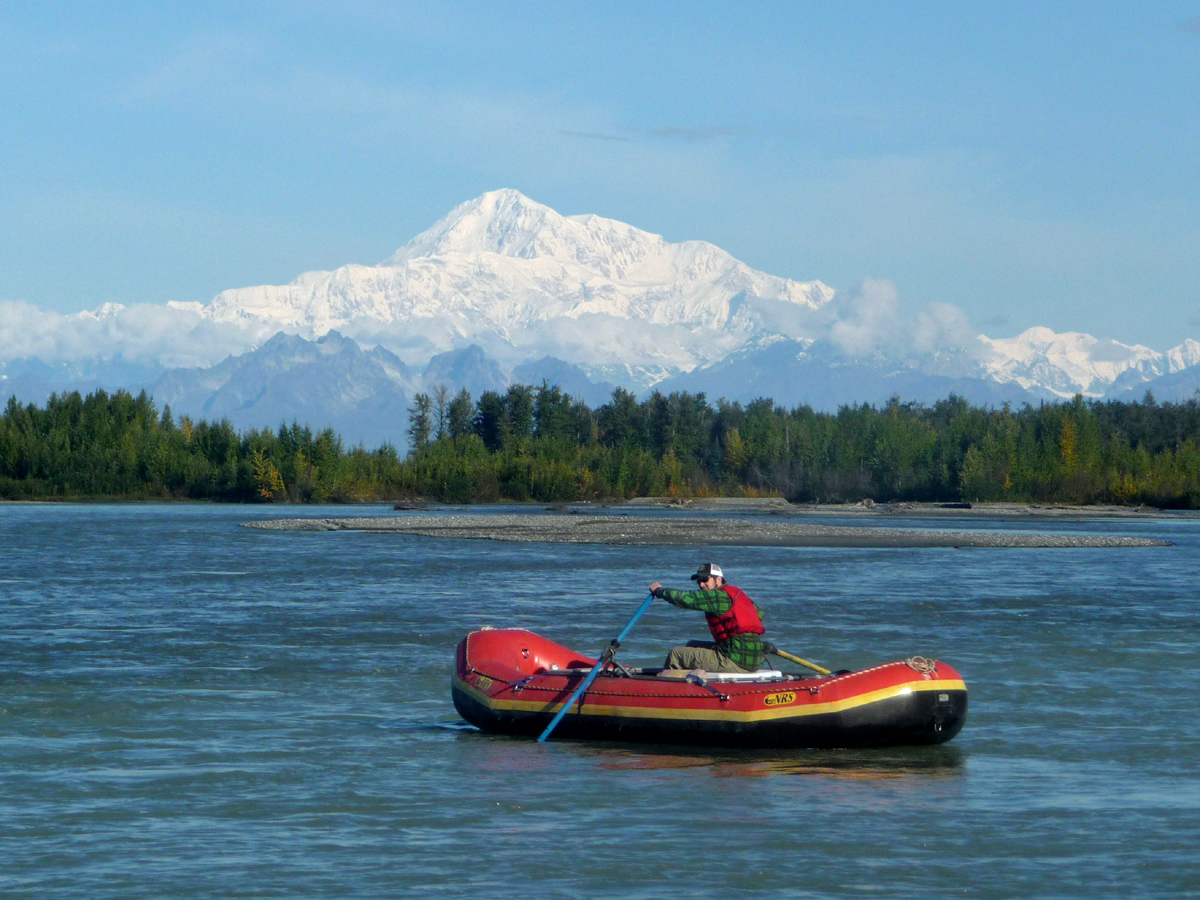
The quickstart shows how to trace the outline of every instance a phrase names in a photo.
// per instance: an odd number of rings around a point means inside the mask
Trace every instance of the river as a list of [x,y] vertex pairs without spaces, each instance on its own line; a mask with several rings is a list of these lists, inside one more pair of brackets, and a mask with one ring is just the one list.
[[[1171,547],[1104,549],[802,548],[658,547],[501,543],[358,532],[280,533],[242,528],[239,523],[290,513],[303,516],[394,515],[384,508],[0,504],[0,894],[6,898],[409,897],[753,897],[1156,897],[1200,895],[1200,518],[1021,522],[980,517],[951,526],[1169,539]],[[699,562],[715,561],[766,610],[769,636],[778,646],[832,668],[857,668],[917,654],[949,660],[968,681],[971,707],[962,735],[946,746],[872,751],[717,752],[673,747],[531,742],[481,734],[457,719],[448,690],[454,647],[467,631],[482,625],[527,627],[586,652],[596,653],[634,613],[652,579],[683,587]],[[655,665],[672,643],[705,635],[702,617],[656,603],[621,650],[626,662]]]

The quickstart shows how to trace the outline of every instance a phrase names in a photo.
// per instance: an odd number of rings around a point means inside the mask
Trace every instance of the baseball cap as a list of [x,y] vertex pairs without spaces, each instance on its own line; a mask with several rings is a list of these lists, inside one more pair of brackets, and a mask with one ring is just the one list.
[[690,579],[696,581],[706,580],[710,577],[723,577],[723,573],[720,566],[712,563],[704,563],[695,574]]

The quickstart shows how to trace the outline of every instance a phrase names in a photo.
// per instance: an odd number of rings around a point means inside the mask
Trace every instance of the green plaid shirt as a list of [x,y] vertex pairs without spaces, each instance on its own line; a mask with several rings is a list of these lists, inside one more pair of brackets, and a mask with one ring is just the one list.
[[[685,591],[664,588],[660,588],[654,592],[656,596],[675,606],[709,613],[720,614],[727,612],[732,606],[732,598],[722,590],[707,590]],[[715,644],[715,649],[727,656],[740,667],[752,671],[757,670],[763,662],[764,652],[760,636],[756,634],[738,634],[726,641]],[[764,617],[761,608],[754,604],[759,616]]]

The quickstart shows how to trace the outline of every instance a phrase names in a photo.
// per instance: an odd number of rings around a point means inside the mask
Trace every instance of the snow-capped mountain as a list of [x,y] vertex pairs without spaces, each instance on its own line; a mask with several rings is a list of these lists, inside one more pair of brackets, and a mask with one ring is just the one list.
[[1165,356],[1167,367],[1165,374],[1173,374],[1200,364],[1200,342],[1188,338],[1184,343],[1166,352]]
[[[594,381],[606,380],[643,390],[716,362],[760,339],[776,337],[804,342],[861,331],[864,322],[877,326],[880,307],[842,308],[831,288],[819,281],[798,282],[758,272],[711,244],[700,241],[673,243],[624,223],[594,215],[564,216],[514,190],[498,190],[465,203],[376,266],[348,265],[331,272],[308,272],[287,285],[244,288],[223,292],[198,313],[213,322],[244,323],[316,337],[336,328],[366,344],[381,343],[413,364],[423,364],[436,353],[474,343],[509,368],[547,354],[583,367]],[[907,346],[871,349],[865,361],[860,346],[848,347],[847,361],[880,369],[879,355],[909,354],[889,361],[908,371],[937,377],[974,378],[1016,386],[1036,397],[1101,396],[1115,384],[1122,389],[1200,363],[1200,344],[1192,340],[1165,353],[1073,332],[1057,334],[1045,328],[1033,328],[1009,340],[978,336],[917,355]],[[879,335],[890,338],[903,329],[885,321]]]
[[711,244],[700,241],[674,243],[620,222],[593,215],[567,217],[512,190],[499,190],[463,204],[378,266],[348,265],[331,272],[309,272],[287,285],[244,288],[222,292],[201,313],[214,321],[258,323],[314,337],[334,328],[359,337],[386,336],[393,349],[419,354],[477,342],[494,355],[515,361],[569,348],[574,360],[595,365],[655,365],[684,370],[730,351],[770,319],[813,312],[829,302],[834,290],[818,281],[798,282],[757,272]]
[[985,376],[999,383],[1013,382],[1028,390],[1066,397],[1078,394],[1095,398],[1102,397],[1115,386],[1128,390],[1162,376],[1180,371],[1200,363],[1200,343],[1190,339],[1163,354],[1141,345],[1126,345],[1110,339],[1099,339],[1087,334],[1072,332],[1058,334],[1045,327],[1034,327],[1011,339],[991,339],[981,335],[980,340],[986,349],[982,362]]
[[[1165,352],[1079,333],[1032,328],[1010,339],[979,335],[961,310],[944,303],[905,313],[894,284],[869,279],[838,293],[819,281],[794,281],[755,270],[703,240],[675,243],[627,224],[593,215],[565,216],[512,190],[499,190],[466,202],[376,266],[348,265],[331,272],[307,272],[289,284],[225,290],[209,303],[117,304],[69,315],[44,312],[27,303],[0,301],[0,393],[39,403],[53,390],[148,386],[162,402],[270,426],[289,411],[334,423],[365,439],[382,433],[352,423],[376,394],[392,398],[372,415],[401,422],[407,396],[436,384],[478,391],[500,389],[512,381],[555,381],[597,406],[616,385],[636,391],[704,390],[712,399],[767,397],[829,409],[840,403],[935,399],[951,391],[984,404],[1073,397],[1132,397],[1150,389],[1159,400],[1188,398],[1200,382],[1200,342],[1189,340]],[[319,347],[278,340],[280,334],[310,343],[326,338]],[[338,419],[338,403],[350,418]]]

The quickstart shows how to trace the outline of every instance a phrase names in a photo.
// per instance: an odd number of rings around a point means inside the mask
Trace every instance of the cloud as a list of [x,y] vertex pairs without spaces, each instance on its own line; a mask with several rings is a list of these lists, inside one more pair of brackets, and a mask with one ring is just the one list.
[[1195,16],[1177,23],[1177,29],[1188,33],[1200,35],[1200,16]]
[[559,133],[566,136],[605,141],[632,143],[630,138],[608,134],[568,130],[560,130]]
[[168,367],[212,365],[232,353],[241,353],[258,344],[275,330],[248,324],[215,322],[202,318],[195,309],[143,304],[126,307],[110,304],[97,311],[66,315],[43,311],[26,302],[0,301],[0,361],[35,358],[48,362],[84,361],[99,358],[119,358],[132,362],[159,362]]
[[[684,370],[721,358],[754,335],[782,334],[797,340],[822,341],[846,358],[871,357],[912,366],[969,365],[980,356],[978,337],[959,307],[938,303],[912,311],[903,308],[896,286],[887,280],[863,279],[818,309],[748,296],[728,328],[697,328],[630,320],[622,316],[587,314],[576,318],[562,317],[497,331],[469,316],[414,317],[392,323],[363,317],[337,325],[337,331],[366,345],[384,345],[411,366],[423,366],[434,354],[475,342],[508,367],[546,354],[581,364]],[[0,302],[0,362],[37,358],[50,364],[124,361],[152,367],[205,367],[257,347],[281,328],[251,320],[217,321],[206,317],[200,304],[132,305],[107,304],[97,310],[69,315],[45,312],[25,302]],[[298,326],[281,329],[309,337],[320,336]]]
[[829,312],[835,317],[829,329],[829,338],[846,354],[853,357],[890,350],[897,337],[900,307],[898,293],[893,282],[868,278],[860,281],[849,289],[838,293],[828,307]]
[[685,127],[668,126],[648,129],[631,129],[634,131],[654,137],[692,142],[698,142],[712,140],[720,137],[731,136],[739,133],[738,129],[716,126],[707,126]]
[[878,356],[891,362],[925,365],[919,358],[951,353],[969,361],[979,356],[978,335],[960,307],[938,302],[912,311],[904,308],[895,285],[887,280],[863,279],[817,310],[771,299],[747,297],[732,329],[703,328],[638,321],[634,328],[626,317],[598,314],[555,318],[503,331],[477,330],[457,319],[417,317],[387,324],[367,317],[338,326],[338,331],[367,345],[382,344],[412,366],[423,366],[433,354],[475,343],[509,368],[545,354],[592,366],[660,366],[685,370],[715,360],[738,348],[750,334],[781,334],[793,339],[828,342],[847,358]]
[[1010,319],[1006,316],[1001,314],[997,314],[985,320],[983,324],[990,329],[1003,329],[1008,327],[1010,323]]
[[918,358],[941,354],[952,354],[970,360],[979,355],[978,333],[972,328],[966,315],[958,306],[942,303],[934,303],[912,312],[903,307],[895,284],[887,280],[866,278],[837,293],[832,301],[812,316],[817,325],[807,336],[817,340],[827,340],[850,358],[877,356],[896,362],[912,363]]
[[941,350],[960,349],[971,345],[977,339],[977,334],[971,326],[965,313],[958,307],[943,303],[934,303],[917,313],[911,332],[912,337],[911,346],[912,350],[921,355],[933,353]]

